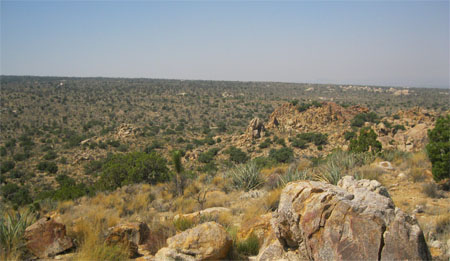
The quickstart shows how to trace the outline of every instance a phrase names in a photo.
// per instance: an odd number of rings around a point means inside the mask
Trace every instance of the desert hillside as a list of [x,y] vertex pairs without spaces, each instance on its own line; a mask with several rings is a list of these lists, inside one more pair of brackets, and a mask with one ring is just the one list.
[[1,155],[1,212],[0,235],[2,260],[249,260],[334,260],[338,259],[379,260],[447,260],[450,255],[450,202],[448,162],[450,153],[448,89],[417,89],[365,86],[240,82],[89,78],[24,77],[2,76],[0,149]]

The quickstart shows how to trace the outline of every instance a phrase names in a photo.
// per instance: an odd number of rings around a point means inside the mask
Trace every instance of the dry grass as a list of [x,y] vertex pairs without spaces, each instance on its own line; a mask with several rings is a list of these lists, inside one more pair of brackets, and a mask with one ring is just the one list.
[[426,177],[424,173],[425,173],[425,169],[422,167],[412,167],[408,173],[409,178],[414,182],[419,182],[424,181]]
[[422,185],[422,192],[429,197],[434,198],[439,198],[441,197],[441,193],[440,195],[437,184],[433,182],[429,182],[431,183],[426,183]]
[[380,176],[384,173],[384,170],[381,168],[368,165],[364,165],[352,171],[354,176],[358,178],[359,179],[380,180]]
[[278,207],[282,190],[282,188],[279,188],[269,192],[264,198],[264,207],[269,211],[275,211]]

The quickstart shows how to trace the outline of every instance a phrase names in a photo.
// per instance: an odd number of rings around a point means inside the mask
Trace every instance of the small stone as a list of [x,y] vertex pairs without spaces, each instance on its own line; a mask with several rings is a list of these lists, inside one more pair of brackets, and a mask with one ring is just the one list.
[[435,240],[431,242],[430,246],[434,248],[440,248],[441,246],[441,242],[437,240]]
[[402,179],[403,180],[407,178],[405,174],[404,173],[400,173],[398,176],[398,178]]

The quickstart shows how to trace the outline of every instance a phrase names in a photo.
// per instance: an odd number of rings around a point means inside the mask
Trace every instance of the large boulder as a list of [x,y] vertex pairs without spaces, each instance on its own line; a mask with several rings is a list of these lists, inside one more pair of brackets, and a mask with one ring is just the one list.
[[26,228],[24,238],[26,242],[26,246],[33,255],[40,258],[45,258],[54,256],[57,254],[69,249],[73,247],[72,239],[66,236],[66,229],[65,225],[61,223],[56,221],[54,217],[45,217],[40,219],[36,222],[30,226]]
[[264,136],[265,127],[261,119],[257,118],[252,119],[249,124],[246,131],[247,135],[252,139],[254,139],[259,138]]
[[138,255],[138,245],[144,244],[149,237],[150,231],[148,227],[145,223],[139,222],[130,222],[128,223],[120,224],[110,229],[108,233],[107,237],[105,241],[107,245],[113,245],[120,244],[128,247],[129,251],[129,256],[133,257]]
[[274,214],[271,222],[276,236],[285,250],[297,251],[309,259],[324,260],[429,260],[431,257],[422,232],[415,219],[396,208],[386,189],[377,181],[362,180],[358,181],[349,176],[340,180],[337,186],[321,182],[307,181],[293,182],[288,184],[282,193],[278,209]]
[[214,222],[206,222],[167,239],[167,247],[159,250],[155,257],[156,260],[217,260],[226,258],[232,244],[232,241],[229,235],[221,225]]

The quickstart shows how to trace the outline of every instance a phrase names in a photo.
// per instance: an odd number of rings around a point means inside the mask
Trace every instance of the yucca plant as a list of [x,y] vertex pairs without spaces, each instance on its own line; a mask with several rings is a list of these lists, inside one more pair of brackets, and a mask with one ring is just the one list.
[[313,178],[315,180],[329,183],[335,185],[336,185],[343,175],[342,174],[343,170],[333,161],[329,161],[326,163],[318,169],[318,173],[315,174]]
[[29,209],[23,212],[18,211],[14,213],[10,212],[2,213],[2,216],[0,218],[0,236],[1,250],[0,259],[5,260],[19,259],[23,253],[23,251],[25,244],[23,240],[23,235],[26,228],[33,223],[36,219],[36,215]]
[[263,180],[260,176],[259,169],[254,161],[253,161],[246,164],[242,164],[234,167],[233,169],[228,172],[228,174],[231,178],[233,186],[237,189],[243,189],[247,191],[258,188],[259,186],[263,184]]
[[278,181],[278,187],[283,187],[288,183],[293,181],[302,180],[310,180],[312,179],[312,175],[311,175],[309,170],[307,169],[303,170],[299,170],[297,164],[293,164],[289,166],[289,167],[284,174],[285,175],[280,175]]

